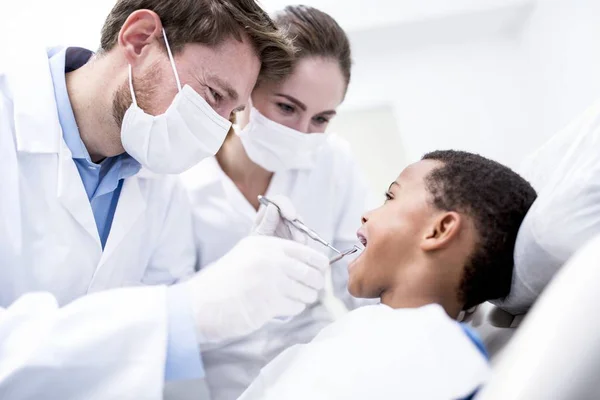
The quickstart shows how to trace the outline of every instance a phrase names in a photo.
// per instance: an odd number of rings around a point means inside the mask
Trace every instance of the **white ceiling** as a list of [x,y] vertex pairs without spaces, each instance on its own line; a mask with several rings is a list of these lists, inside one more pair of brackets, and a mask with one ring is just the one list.
[[386,26],[417,22],[496,9],[512,8],[536,2],[533,0],[302,0],[295,3],[288,0],[259,0],[268,13],[284,8],[288,4],[300,3],[316,7],[330,14],[339,22],[341,26],[349,32]]
[[[488,11],[516,8],[541,0],[301,0],[297,1],[283,0],[260,0],[265,9],[271,13],[290,4],[303,3],[317,7],[331,14],[350,33],[429,21]],[[0,8],[0,29],[7,33],[1,35],[10,40],[19,37],[29,36],[32,40],[44,40],[46,45],[56,44],[79,45],[95,48],[98,44],[100,28],[106,15],[116,0],[30,0],[25,2],[5,1]]]

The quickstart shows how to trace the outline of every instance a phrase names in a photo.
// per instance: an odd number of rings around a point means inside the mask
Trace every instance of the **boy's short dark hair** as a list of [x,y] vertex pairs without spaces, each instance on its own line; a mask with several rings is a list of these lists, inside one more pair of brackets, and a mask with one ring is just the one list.
[[478,155],[462,151],[447,150],[431,152],[425,155],[422,160],[433,160],[441,162],[442,166],[432,171],[426,179],[426,185],[433,197],[433,204],[439,209],[464,213],[473,219],[478,235],[478,239],[475,250],[467,261],[459,291],[460,300],[464,302],[464,308],[468,309],[485,301],[507,296],[510,290],[514,260],[513,255],[518,230],[526,214],[536,198],[536,192],[528,182],[506,166]]

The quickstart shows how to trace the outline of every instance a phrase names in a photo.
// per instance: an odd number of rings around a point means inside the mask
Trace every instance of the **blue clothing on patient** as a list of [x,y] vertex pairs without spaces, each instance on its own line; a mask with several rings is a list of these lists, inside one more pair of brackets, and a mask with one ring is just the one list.
[[[489,355],[487,351],[483,342],[479,336],[471,327],[464,323],[459,324],[467,336],[472,342],[475,346],[486,359],[489,360]],[[478,392],[479,388],[477,388],[472,394],[461,400],[472,400]]]
[[468,325],[462,322],[460,325],[464,332],[477,348],[486,359],[489,360],[489,355],[487,351],[483,342],[476,331]]

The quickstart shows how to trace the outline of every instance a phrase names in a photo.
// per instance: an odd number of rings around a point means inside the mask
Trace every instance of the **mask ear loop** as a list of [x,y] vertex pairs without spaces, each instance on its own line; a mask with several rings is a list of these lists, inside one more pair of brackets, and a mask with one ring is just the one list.
[[130,92],[132,97],[133,105],[134,103],[137,107],[137,102],[133,86],[132,79],[132,67],[130,63],[128,68],[129,74],[129,82]]
[[[174,60],[167,38],[166,33],[164,27],[162,30],[163,36],[170,61],[175,77],[177,85],[179,91],[181,91],[181,85],[174,61]],[[129,85],[133,103],[137,106],[137,100],[136,98],[132,80],[132,67],[130,63],[128,67],[129,77]]]
[[167,39],[166,33],[164,27],[162,30],[163,36],[170,61],[175,77],[177,85],[179,91],[183,90],[182,89],[180,81],[176,67],[172,53]]

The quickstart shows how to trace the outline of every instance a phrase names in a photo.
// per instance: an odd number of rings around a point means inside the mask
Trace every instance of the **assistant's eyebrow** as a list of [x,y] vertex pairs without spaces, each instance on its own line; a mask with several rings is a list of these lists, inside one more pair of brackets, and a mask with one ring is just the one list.
[[388,191],[391,190],[392,186],[396,185],[397,186],[400,188],[400,184],[398,182],[394,181],[393,181],[388,188]]
[[280,93],[276,93],[276,95],[284,98],[295,104],[297,106],[303,111],[306,111],[307,109],[306,105],[299,100],[291,96],[284,94]]
[[333,116],[337,114],[338,113],[334,110],[326,110],[328,111],[324,111],[318,114],[320,116],[325,116],[323,115],[329,116]]

